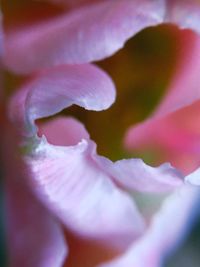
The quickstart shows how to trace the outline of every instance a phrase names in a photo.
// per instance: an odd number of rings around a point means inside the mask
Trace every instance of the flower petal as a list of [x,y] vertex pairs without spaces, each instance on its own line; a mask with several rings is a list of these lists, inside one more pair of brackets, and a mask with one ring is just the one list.
[[70,12],[59,17],[34,26],[23,28],[13,32],[7,32],[6,36],[5,45],[6,49],[5,62],[10,69],[18,73],[28,73],[34,70],[64,63],[70,64],[91,62],[92,61],[101,59],[111,55],[121,48],[127,40],[145,27],[152,26],[162,22],[165,10],[164,5],[162,0],[131,0],[112,0],[110,1],[101,1],[98,3],[87,5],[82,8],[74,9]]
[[[123,246],[130,242],[143,231],[144,227],[143,219],[129,196],[115,185],[112,180],[113,173],[107,170],[107,166],[102,165],[102,158],[96,154],[96,148],[94,144],[84,132],[78,136],[80,138],[79,143],[73,146],[62,146],[50,145],[44,137],[40,138],[37,135],[37,130],[33,121],[42,117],[52,115],[66,107],[75,103],[89,109],[99,110],[108,106],[113,101],[114,95],[113,85],[108,78],[108,83],[101,83],[98,78],[102,76],[106,80],[105,74],[97,75],[98,72],[96,68],[86,65],[77,66],[61,66],[49,71],[46,71],[19,91],[11,101],[11,115],[13,122],[17,122],[21,129],[27,129],[21,133],[28,138],[23,140],[28,152],[25,158],[27,169],[27,178],[37,196],[46,206],[52,212],[69,228],[78,234],[110,243]],[[49,135],[47,131],[62,131],[64,121],[58,120],[54,120],[46,131],[47,139]],[[65,124],[69,123],[64,129],[71,127],[72,121],[65,119]],[[152,176],[152,169],[146,166],[150,179]],[[54,144],[57,136],[54,132],[51,136]],[[76,122],[76,131],[83,128]],[[65,144],[63,140],[64,135],[59,135],[61,138],[61,145]],[[110,89],[111,101],[106,99]],[[169,175],[169,186],[174,178]],[[158,183],[156,179],[155,184],[156,190],[158,190]],[[93,70],[96,76],[92,78]],[[119,172],[116,166],[116,176]],[[86,135],[86,139],[80,140]],[[67,143],[72,141],[69,134],[70,139]],[[48,91],[44,91],[47,86]]]
[[114,181],[121,187],[129,191],[151,192],[155,192],[160,193],[170,191],[182,185],[184,176],[180,172],[174,168],[168,163],[163,164],[158,167],[152,167],[147,165],[140,159],[128,159],[120,160],[114,163],[105,160],[104,158],[103,162]]
[[200,168],[197,169],[193,172],[185,177],[186,184],[187,183],[194,185],[199,186],[200,186]]
[[169,196],[164,202],[159,212],[153,217],[152,221],[144,235],[135,243],[131,246],[129,250],[123,255],[114,260],[109,263],[99,265],[99,267],[130,267],[134,266],[147,267],[160,267],[163,259],[181,240],[187,231],[194,218],[191,217],[191,215],[194,211],[194,206],[197,202],[199,191],[189,187],[184,186],[184,187]]
[[21,90],[17,93],[12,101],[10,111],[10,117],[16,124],[17,128],[21,128],[21,134],[25,136],[35,136],[37,129],[34,124],[35,120],[40,118],[49,116],[61,111],[65,108],[75,104],[85,108],[86,109],[98,111],[108,108],[115,100],[115,87],[108,75],[95,66],[87,64],[83,65],[71,65],[59,66],[42,72],[36,76],[36,78],[31,81]]
[[7,32],[5,43],[6,50],[5,63],[9,68],[18,73],[28,73],[34,70],[64,63],[72,64],[77,63],[84,63],[102,59],[111,55],[123,47],[125,42],[141,30],[147,27],[167,22],[172,22],[183,28],[188,28],[199,32],[200,18],[199,16],[200,6],[195,0],[174,1],[160,0],[117,0],[119,1],[112,0],[108,1],[101,1],[86,5],[81,8],[74,9],[64,15],[37,25],[20,29],[14,32]]
[[185,29],[191,29],[197,32],[198,33],[200,33],[200,2],[197,0],[165,0],[167,6],[166,21],[167,22],[173,23],[180,26],[181,28]]
[[[189,31],[186,31],[178,34],[180,35],[179,39],[180,44],[177,68],[166,95],[161,102],[161,103],[150,118],[143,122],[129,129],[125,138],[125,144],[128,150],[148,147],[147,146],[161,147],[164,146],[165,150],[176,151],[180,151],[182,153],[188,153],[197,155],[197,151],[199,151],[199,143],[198,130],[197,128],[199,124],[196,114],[199,110],[200,90],[199,86],[200,80],[199,71],[200,61],[199,57],[200,37]],[[184,172],[188,172],[187,168],[184,168]]]
[[196,35],[196,34],[189,31],[179,32],[179,40],[180,44],[178,58],[178,62],[167,94],[163,101],[158,108],[158,112],[157,112],[156,116],[162,116],[174,111],[192,104],[200,99],[200,92],[198,84],[199,84],[199,72],[200,60],[198,56],[200,47],[200,36]]
[[[89,140],[89,135],[84,126],[77,120],[71,117],[58,116],[60,117],[56,117],[56,119],[52,119],[46,123],[42,123],[39,127],[39,134],[40,136],[44,135],[47,139],[48,143],[49,143],[60,146],[71,146],[75,145],[80,142],[80,140],[84,139]],[[58,129],[62,129],[59,132]]]
[[84,140],[75,146],[67,147],[61,147],[50,145],[43,138],[31,154],[26,156],[25,160],[27,165],[29,181],[37,196],[68,228],[81,236],[99,240],[115,246],[123,246],[128,244],[144,230],[144,224],[143,219],[139,213],[132,200],[126,193],[117,188],[105,171],[99,167],[95,159],[96,154],[93,142]]
[[[21,132],[27,139],[22,138],[23,144],[28,152],[25,158],[27,169],[27,178],[37,196],[46,206],[53,213],[69,228],[80,235],[112,243],[116,246],[123,246],[130,242],[144,230],[144,221],[130,197],[113,183],[112,180],[96,161],[96,156],[95,147],[92,141],[85,139],[80,142],[76,145],[67,147],[51,145],[47,143],[45,137],[39,138],[37,135],[37,130],[34,124],[34,120],[47,116],[52,115],[73,104],[77,104],[88,109],[100,110],[109,106],[114,99],[115,92],[113,84],[107,76],[96,68],[88,65],[80,65],[76,66],[62,66],[46,72],[42,74],[19,91],[17,93],[12,100],[10,113],[13,121],[22,129],[27,129]],[[82,132],[79,138],[88,137],[82,127],[76,123],[76,131]],[[63,125],[63,121],[58,121],[54,120],[57,132],[62,131]],[[71,127],[73,121],[65,120],[65,123],[70,123],[64,129]],[[55,125],[52,125],[48,130],[55,129]],[[56,134],[52,134],[51,138],[55,138]],[[62,139],[64,135],[59,135]]]
[[17,174],[15,167],[14,172],[15,177],[8,182],[6,187],[7,199],[6,211],[7,213],[7,221],[6,225],[8,234],[8,244],[10,267],[28,266],[31,267],[47,267],[51,266],[58,267],[62,266],[66,257],[66,246],[63,233],[60,225],[52,216],[32,194],[24,182],[23,178]]

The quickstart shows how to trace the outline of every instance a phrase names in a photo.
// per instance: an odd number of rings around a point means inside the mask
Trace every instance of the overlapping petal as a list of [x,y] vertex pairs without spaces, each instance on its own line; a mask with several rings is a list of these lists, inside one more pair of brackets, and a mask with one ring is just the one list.
[[59,17],[34,26],[20,29],[17,31],[7,33],[5,42],[6,50],[5,62],[8,67],[17,72],[26,73],[30,72],[36,69],[66,63],[83,63],[101,59],[111,55],[122,47],[127,39],[128,39],[145,27],[155,25],[162,22],[164,13],[162,0],[151,1],[147,0],[143,1],[133,0],[135,1],[126,0],[112,1],[100,1],[99,3],[91,4],[82,8],[76,9]]
[[134,266],[147,267],[157,267],[161,266],[163,259],[172,249],[175,246],[179,243],[189,228],[190,226],[193,209],[198,199],[199,191],[191,187],[185,186],[168,197],[167,197],[158,213],[154,215],[150,224],[147,230],[143,236],[135,243],[131,246],[129,250],[122,256],[115,259],[109,263],[99,265],[99,267],[130,267]]
[[94,158],[95,151],[92,143],[89,143],[84,140],[74,147],[60,147],[52,146],[43,140],[31,156],[27,157],[26,161],[28,168],[28,172],[31,177],[31,182],[33,189],[46,206],[61,219],[64,224],[70,229],[83,236],[88,236],[92,238],[105,241],[119,245],[124,246],[124,242],[128,242],[142,232],[144,227],[144,223],[141,216],[129,197],[115,186],[104,171],[96,163]]
[[44,71],[37,75],[35,79],[31,80],[22,90],[17,93],[11,104],[12,107],[9,115],[19,129],[20,127],[22,136],[33,136],[36,134],[37,130],[34,123],[35,120],[40,118],[49,116],[59,112],[65,108],[75,104],[83,107],[86,109],[98,111],[108,108],[115,100],[115,88],[111,79],[102,70],[92,65],[87,64],[83,65],[71,65],[59,66],[55,68]]
[[196,169],[194,172],[188,175],[187,175],[185,179],[187,183],[198,186],[200,186],[200,169]]
[[[54,145],[48,143],[43,135],[40,139],[37,135],[37,131],[34,120],[52,115],[73,104],[79,105],[88,109],[99,110],[107,107],[114,101],[114,87],[109,78],[96,67],[88,65],[76,65],[74,66],[62,66],[43,72],[19,91],[12,99],[10,112],[12,121],[21,129],[20,134],[26,138],[21,138],[28,153],[25,158],[29,181],[36,194],[46,207],[59,217],[65,225],[73,231],[81,235],[102,240],[123,246],[128,243],[135,237],[142,233],[144,226],[143,219],[131,198],[124,192],[117,187],[113,181],[113,175],[119,175],[118,180],[122,178],[124,163],[113,164],[114,171],[108,168],[108,162],[105,158],[97,156],[95,144],[90,140],[82,125],[69,119],[60,119],[52,121],[45,130],[46,137],[51,139]],[[136,168],[135,173],[127,174],[135,179],[138,175],[138,181],[141,185],[141,191],[150,182],[156,189],[163,184],[163,188],[168,184],[167,190],[179,186],[181,183],[179,174],[170,166],[163,173],[163,181],[152,180],[152,170],[157,176],[162,173],[161,169],[148,168],[143,162],[136,162],[132,165],[132,170]],[[73,146],[70,135],[59,135],[61,145],[70,144],[72,146],[60,146],[56,145],[57,134],[47,134],[54,129],[65,132],[69,127],[72,132],[74,127],[80,133],[78,143]],[[146,179],[140,179],[142,168],[146,168]],[[64,136],[70,140],[63,141]],[[67,124],[63,129],[63,123]]]
[[153,192],[158,193],[171,191],[177,187],[181,186],[183,184],[184,176],[176,169],[172,167],[169,163],[165,163],[157,167],[152,167],[144,163],[142,159],[126,159],[117,161],[113,164],[104,158],[103,163],[105,167],[106,165],[107,170],[110,174],[115,182],[121,187],[129,191],[149,192]]
[[141,1],[137,0],[111,0],[109,1],[99,1],[85,5],[81,8],[74,9],[61,16],[37,25],[7,32],[6,36],[5,45],[6,49],[5,62],[8,67],[18,73],[27,73],[37,69],[65,63],[84,63],[102,59],[111,55],[123,47],[125,42],[141,30],[147,27],[167,22],[174,23],[182,28],[188,28],[199,32],[200,18],[199,19],[200,5],[196,0],[191,1],[187,0],[182,1],[146,0]]
[[[97,155],[96,146],[81,123],[71,118],[59,117],[36,127],[35,120],[53,115],[74,104],[78,105],[86,109],[98,111],[107,108],[114,102],[115,96],[114,85],[107,75],[92,65],[60,65],[64,63],[83,63],[101,59],[111,55],[121,48],[127,40],[143,28],[165,22],[172,22],[183,28],[189,28],[199,32],[199,4],[194,1],[155,1],[145,0],[141,1],[115,0],[111,1],[101,1],[72,10],[61,16],[34,26],[7,33],[5,44],[6,48],[5,63],[9,68],[19,73],[27,73],[54,65],[59,65],[53,69],[48,69],[40,73],[23,87],[12,99],[10,107],[10,118],[18,129],[25,155],[27,181],[14,181],[7,187],[10,191],[8,196],[11,246],[12,266],[61,266],[67,253],[58,219],[77,236],[102,242],[120,249],[139,238],[123,256],[103,266],[128,266],[159,266],[162,256],[173,246],[184,231],[189,211],[192,207],[197,194],[190,188],[182,189],[168,198],[160,211],[154,218],[146,231],[144,220],[130,196],[125,191],[157,192],[170,191],[182,184],[183,175],[167,163],[156,168],[150,167],[139,159],[122,160],[115,163]],[[143,126],[145,130],[178,109],[189,105],[198,100],[196,86],[193,93],[177,92],[174,88],[155,116]],[[172,226],[171,221],[180,206],[183,206],[176,222]],[[186,180],[198,184],[196,172],[192,178],[188,176]],[[163,235],[162,228],[169,231],[169,235]],[[31,250],[37,246],[37,253],[33,255]],[[33,226],[33,217],[37,217],[38,221]],[[196,74],[190,74],[192,83]],[[193,19],[187,17],[192,14]],[[139,132],[145,136],[144,132]],[[27,253],[22,255],[22,251]]]
[[[93,66],[81,65],[83,66],[67,66],[59,67],[49,72],[43,74],[24,88],[12,101],[11,106],[11,111],[13,121],[20,122],[20,126],[25,124],[26,131],[24,132],[25,136],[30,136],[32,143],[26,143],[32,153],[26,158],[28,173],[33,189],[46,206],[58,216],[66,226],[80,234],[103,240],[107,237],[110,242],[117,242],[113,237],[118,237],[119,243],[123,245],[122,237],[129,241],[135,236],[141,233],[144,227],[143,219],[132,202],[131,198],[117,188],[105,172],[99,167],[94,158],[95,150],[94,144],[90,141],[85,140],[81,141],[75,146],[70,146],[66,147],[49,145],[44,138],[39,139],[36,134],[36,129],[34,125],[34,120],[46,116],[53,114],[72,104],[77,104],[89,109],[99,110],[108,107],[112,102],[114,98],[114,88],[109,78],[103,73]],[[57,131],[62,131],[62,122],[59,128],[57,126]],[[82,126],[77,127],[81,130]],[[70,127],[71,123],[67,126]]]
[[11,267],[25,266],[36,267],[48,267],[50,266],[61,267],[65,261],[66,257],[68,253],[68,249],[61,224],[49,212],[35,197],[29,186],[28,186],[24,170],[24,164],[19,156],[18,145],[17,147],[18,140],[14,130],[10,124],[6,124],[5,127],[7,135],[2,136],[3,141],[2,146],[4,150],[4,157],[3,162],[5,169],[5,223],[7,235],[8,253],[8,265]]
[[[144,148],[150,146],[164,147],[165,151],[173,151],[187,154],[197,156],[199,149],[199,122],[197,114],[199,110],[200,88],[199,70],[200,62],[199,58],[200,38],[192,32],[187,31],[180,33],[180,48],[179,52],[178,63],[176,67],[176,71],[169,86],[169,88],[161,103],[150,118],[143,122],[129,129],[126,136],[125,142],[127,149]],[[184,172],[187,173],[193,169],[183,168]]]

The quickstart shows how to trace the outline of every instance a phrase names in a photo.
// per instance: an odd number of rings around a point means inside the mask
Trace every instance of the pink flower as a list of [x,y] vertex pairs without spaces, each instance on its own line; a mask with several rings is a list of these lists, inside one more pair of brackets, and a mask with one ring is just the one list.
[[[66,1],[50,1],[63,3],[62,15],[26,26],[16,27],[5,27],[5,37],[3,59],[4,64],[8,69],[21,74],[31,74],[31,78],[12,96],[8,106],[9,121],[5,127],[5,158],[9,243],[11,266],[42,267],[50,266],[61,267],[64,263],[70,267],[112,266],[116,267],[143,266],[154,267],[159,265],[164,255],[175,246],[185,230],[191,210],[197,197],[197,190],[183,183],[184,177],[180,172],[167,163],[154,167],[147,166],[141,159],[128,159],[115,162],[96,154],[96,144],[91,140],[87,131],[81,123],[70,117],[57,117],[37,127],[34,121],[54,115],[74,104],[89,110],[100,111],[109,108],[115,100],[115,87],[108,75],[90,62],[102,59],[111,55],[123,47],[124,43],[135,34],[146,27],[168,22],[197,31],[200,24],[199,5],[194,1],[146,1],[115,0],[111,1],[83,1],[81,6],[65,7]],[[141,213],[132,197],[132,192],[151,193],[164,199],[164,193],[168,195],[158,212],[152,212],[150,218]],[[90,256],[86,253],[78,259],[75,254],[78,244],[84,244],[91,249]],[[183,208],[179,212],[179,216],[174,226],[170,223],[181,204]],[[182,105],[195,99],[185,96]],[[163,227],[169,235],[163,235]],[[192,19],[188,18],[188,14],[192,14]],[[97,259],[96,254],[100,254]]]

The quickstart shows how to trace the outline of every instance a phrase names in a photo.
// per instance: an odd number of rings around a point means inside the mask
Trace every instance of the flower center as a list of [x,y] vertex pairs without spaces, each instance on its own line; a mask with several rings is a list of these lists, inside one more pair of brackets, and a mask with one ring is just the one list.
[[[97,144],[98,153],[108,157],[113,160],[130,157],[142,157],[148,163],[157,163],[159,155],[155,150],[151,151],[144,151],[140,153],[137,151],[129,152],[123,147],[124,137],[127,129],[131,126],[146,119],[157,105],[167,89],[176,65],[178,51],[179,47],[178,42],[178,29],[169,25],[162,25],[145,29],[127,42],[124,48],[122,49],[112,57],[96,63],[99,67],[103,69],[112,77],[117,89],[117,96],[116,101],[110,109],[100,112],[89,112],[77,106],[73,106],[62,112],[63,114],[72,116],[80,120],[86,127],[91,137]],[[5,80],[8,95],[18,86],[24,82],[24,77],[16,76],[7,73]]]

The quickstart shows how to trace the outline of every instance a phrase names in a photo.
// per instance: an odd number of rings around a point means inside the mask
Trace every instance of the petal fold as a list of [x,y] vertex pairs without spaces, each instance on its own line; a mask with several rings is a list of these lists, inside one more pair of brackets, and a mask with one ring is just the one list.
[[27,165],[27,175],[30,184],[38,198],[45,204],[47,208],[61,220],[66,227],[75,233],[84,237],[88,237],[117,247],[118,246],[122,247],[127,245],[135,238],[143,232],[144,228],[144,221],[131,198],[124,192],[117,188],[105,171],[99,167],[95,159],[96,155],[94,144],[90,141],[83,140],[75,146],[61,147],[49,144],[43,137],[36,149],[24,158]]
[[[120,246],[126,245],[143,232],[145,225],[142,217],[131,198],[124,192],[117,188],[105,171],[100,167],[96,161],[95,145],[89,140],[85,139],[81,140],[84,137],[89,138],[81,125],[71,121],[70,119],[65,120],[66,126],[64,129],[71,128],[72,124],[81,133],[79,143],[74,146],[58,146],[49,144],[44,137],[39,138],[34,122],[36,119],[52,115],[73,104],[76,104],[88,109],[99,110],[108,107],[113,101],[115,96],[115,92],[113,84],[107,76],[96,67],[89,65],[79,65],[77,66],[63,66],[55,68],[51,71],[43,73],[20,90],[16,94],[11,100],[10,111],[12,121],[21,129],[26,129],[21,131],[22,136],[28,137],[25,140],[21,137],[23,144],[27,148],[26,151],[25,161],[27,169],[27,178],[31,187],[37,196],[47,208],[61,220],[66,226],[77,234]],[[55,129],[62,132],[63,126],[63,122],[54,120],[46,131],[51,131]],[[71,142],[72,135],[66,135],[67,142]],[[54,141],[56,136],[51,135]],[[61,135],[62,141],[65,136]]]
[[165,163],[157,167],[152,167],[147,165],[140,159],[123,159],[125,160],[120,160],[114,163],[109,162],[104,160],[104,163],[111,175],[114,181],[121,187],[129,191],[149,192],[155,192],[159,193],[166,192],[173,190],[183,184],[184,176],[176,169],[172,167],[169,163]]
[[109,76],[98,68],[89,64],[85,64],[81,65],[66,65],[60,66],[41,72],[20,90],[11,101],[11,103],[9,111],[11,120],[16,124],[17,128],[21,129],[21,134],[24,136],[35,136],[37,129],[33,123],[37,119],[50,116],[74,104],[78,105],[86,109],[98,111],[108,108],[115,100],[115,88],[113,83]]
[[[44,132],[53,144],[48,143],[44,136],[40,137],[37,134],[37,129],[35,125],[35,120],[52,115],[73,104],[80,105],[87,109],[100,110],[106,108],[114,101],[115,93],[113,83],[105,74],[92,65],[74,65],[70,66],[59,66],[41,73],[17,92],[11,101],[10,110],[11,119],[21,131],[21,139],[26,149],[24,158],[26,165],[28,182],[38,199],[68,228],[78,235],[121,247],[126,246],[144,232],[145,226],[143,218],[129,195],[118,187],[114,182],[125,179],[123,173],[128,164],[123,161],[112,165],[114,171],[108,170],[107,165],[102,164],[103,158],[96,155],[96,147],[89,137],[81,124],[69,119],[59,119],[51,121]],[[162,183],[169,186],[180,185],[180,183],[172,179],[176,176],[170,165],[161,166],[157,171],[137,160],[129,162],[134,165],[127,176],[133,176],[135,180],[143,171],[145,176],[141,180],[140,190],[156,190],[162,187]],[[74,129],[79,132],[76,140],[77,144],[72,144],[72,135],[56,134],[55,131],[64,133],[69,127],[73,134]],[[148,179],[153,181],[150,189],[141,189]],[[60,144],[53,143],[57,137],[62,139]],[[137,184],[135,181],[131,186],[137,188]],[[113,174],[120,177],[113,180]],[[162,174],[163,180],[157,177]],[[130,187],[128,180],[126,187]],[[65,136],[67,141],[63,143]],[[139,170],[135,172],[134,168]]]

